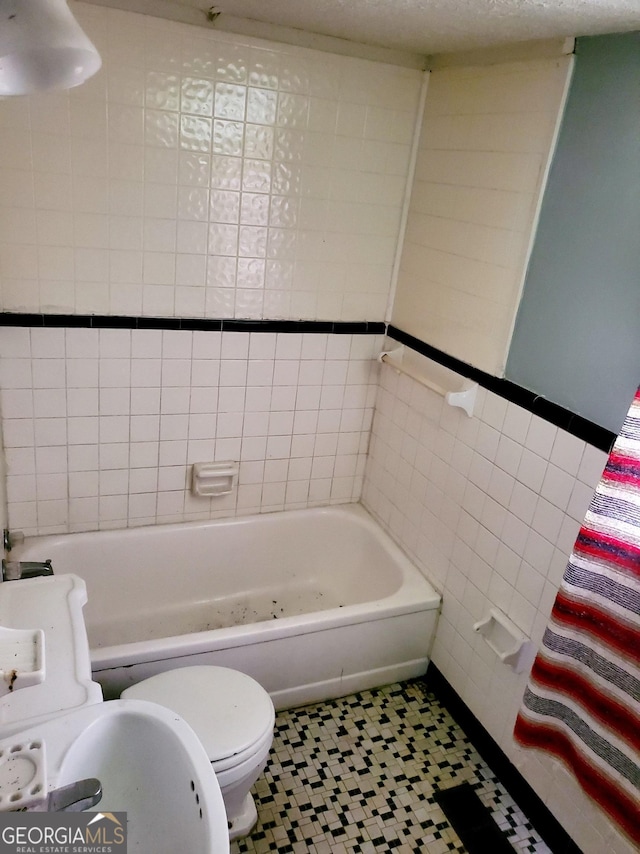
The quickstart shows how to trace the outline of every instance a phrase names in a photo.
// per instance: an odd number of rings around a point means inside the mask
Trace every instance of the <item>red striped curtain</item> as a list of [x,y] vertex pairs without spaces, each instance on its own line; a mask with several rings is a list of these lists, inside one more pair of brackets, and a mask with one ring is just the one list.
[[638,389],[585,517],[572,552],[525,693],[513,735],[522,745],[546,750],[565,762],[586,792],[600,805],[631,840],[640,845],[640,389]]

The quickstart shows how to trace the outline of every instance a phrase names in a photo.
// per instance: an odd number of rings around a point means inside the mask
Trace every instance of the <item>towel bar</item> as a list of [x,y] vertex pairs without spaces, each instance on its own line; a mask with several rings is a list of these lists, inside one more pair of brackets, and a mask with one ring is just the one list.
[[379,354],[378,361],[391,367],[397,372],[406,375],[443,397],[449,405],[462,408],[470,418],[473,414],[473,411],[478,387],[477,383],[466,381],[462,388],[458,390],[448,390],[423,374],[402,363],[402,354],[405,348],[401,347],[393,350],[385,351]]

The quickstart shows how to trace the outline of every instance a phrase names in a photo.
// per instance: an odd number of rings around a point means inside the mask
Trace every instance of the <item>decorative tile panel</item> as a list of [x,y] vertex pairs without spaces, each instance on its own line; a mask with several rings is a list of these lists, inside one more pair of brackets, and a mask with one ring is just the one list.
[[[126,12],[76,3],[74,10],[104,59],[101,71],[83,86],[67,92],[22,98],[19,106],[5,99],[0,105],[0,144],[4,154],[0,179],[0,283],[4,310],[178,316],[360,320],[384,320],[398,233],[413,128],[416,124],[421,73],[415,70],[240,37]],[[302,199],[326,204],[322,214],[304,224],[297,214]],[[334,221],[328,202],[339,199],[352,205],[353,217]],[[260,263],[224,265],[224,261],[237,258],[262,259]],[[310,241],[319,249],[310,268],[305,247]],[[355,256],[350,246],[365,238],[362,252]],[[234,230],[237,223],[265,231]],[[265,258],[289,263],[266,266]],[[192,256],[187,265],[179,257],[183,252]],[[323,175],[310,174],[322,163]],[[225,275],[217,278],[221,260]]]

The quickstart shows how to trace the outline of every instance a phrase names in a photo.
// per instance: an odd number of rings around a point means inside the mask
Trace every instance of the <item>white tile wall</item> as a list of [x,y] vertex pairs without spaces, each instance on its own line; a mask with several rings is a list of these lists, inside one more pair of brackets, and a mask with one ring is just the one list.
[[586,797],[562,766],[539,751],[522,750],[513,742],[512,731],[528,674],[517,674],[500,663],[471,625],[496,605],[539,645],[578,529],[608,456],[516,405],[481,389],[473,418],[445,404],[443,398],[386,365],[382,369],[362,500],[443,594],[443,607],[433,651],[433,662],[570,833],[586,854],[614,851],[631,854],[631,847],[615,833],[604,814]]
[[434,70],[430,76],[413,188],[394,306],[392,322],[398,327],[461,359],[497,376],[503,373],[513,323],[520,296],[535,218],[572,63],[570,56],[480,67],[456,67]]
[[[0,393],[7,467],[9,525],[28,534],[91,530],[259,512],[359,500],[375,399],[378,367],[374,359],[382,344],[381,335],[297,334],[100,329],[10,328],[0,333]],[[191,496],[188,486],[192,462],[228,459],[240,461],[238,487],[232,496],[211,499]]]
[[[376,320],[384,319],[421,82],[417,71],[224,34],[76,2],[73,10],[102,53],[103,70],[87,84],[71,92],[0,101],[0,286],[3,310],[137,315]],[[30,534],[147,524],[355,500],[360,496],[379,370],[371,361],[382,343],[377,336],[6,328],[0,331],[0,378],[10,526]],[[479,415],[469,420],[415,383],[384,368],[364,493],[366,504],[444,593],[444,608],[434,652],[434,662],[587,852],[629,851],[556,763],[516,748],[510,735],[524,680],[501,670],[469,626],[493,603],[539,640],[580,520],[604,462],[604,455],[493,395],[482,395]],[[511,68],[438,71],[432,75],[394,323],[490,371],[500,365],[541,175],[567,72],[567,60]],[[186,489],[191,462],[227,458],[240,459],[239,487],[231,499],[195,499]]]
[[83,86],[68,91],[0,101],[0,278],[4,310],[165,316],[382,320],[386,309],[422,75],[420,71],[231,35],[126,12],[75,3],[74,12],[101,52],[104,68]]

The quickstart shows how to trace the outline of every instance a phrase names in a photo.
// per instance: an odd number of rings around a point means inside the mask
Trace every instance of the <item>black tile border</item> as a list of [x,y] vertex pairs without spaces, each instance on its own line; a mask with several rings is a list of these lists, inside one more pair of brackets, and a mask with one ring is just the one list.
[[468,854],[513,854],[514,850],[506,834],[500,828],[491,812],[482,802],[472,785],[467,781],[455,786],[434,791],[434,799],[444,813],[449,823],[462,842]]
[[508,380],[495,377],[452,356],[393,326],[380,321],[370,322],[295,320],[271,320],[223,318],[192,318],[29,313],[0,312],[0,326],[54,328],[86,328],[139,329],[276,333],[373,334],[384,334],[463,376],[475,381],[488,390],[522,407],[608,454],[616,437],[614,433]]
[[508,380],[496,377],[456,358],[389,324],[387,331],[388,336],[453,371],[476,382],[483,387],[505,399],[518,405],[593,446],[605,452],[609,452],[617,435],[603,427]]
[[428,688],[437,698],[461,727],[471,742],[525,815],[540,836],[551,850],[563,854],[582,854],[581,850],[529,784],[451,686],[435,665],[430,662],[424,679]]
[[66,327],[84,328],[154,329],[171,330],[291,333],[359,334],[385,334],[386,326],[384,322],[363,321],[359,322],[339,321],[291,320],[257,320],[226,318],[188,318],[137,316],[89,315],[3,312],[0,315],[0,326],[54,328]]

